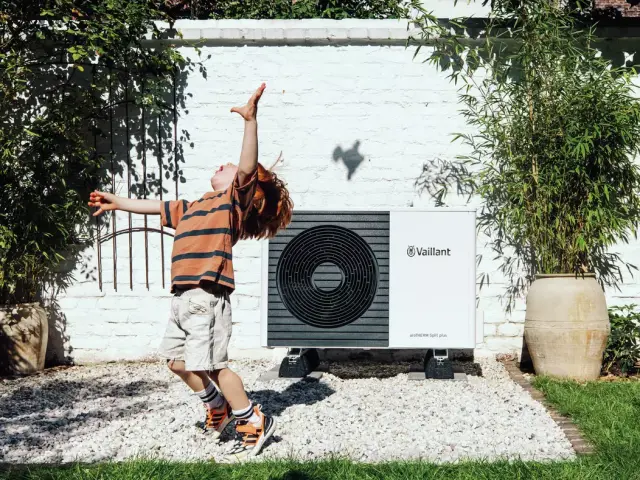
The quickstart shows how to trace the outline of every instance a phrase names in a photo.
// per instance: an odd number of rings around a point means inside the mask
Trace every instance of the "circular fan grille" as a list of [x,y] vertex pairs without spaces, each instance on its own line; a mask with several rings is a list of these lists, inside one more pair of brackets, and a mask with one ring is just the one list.
[[336,328],[349,324],[363,315],[370,307],[377,291],[378,277],[377,261],[369,245],[358,235],[352,231],[342,227],[327,225],[310,228],[294,237],[281,254],[277,268],[277,288],[286,307],[297,319],[312,326],[324,328]]

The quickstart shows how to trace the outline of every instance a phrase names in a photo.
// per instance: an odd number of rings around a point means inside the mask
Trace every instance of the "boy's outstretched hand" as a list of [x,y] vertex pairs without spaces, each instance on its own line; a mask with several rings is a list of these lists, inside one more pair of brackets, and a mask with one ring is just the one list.
[[231,112],[238,113],[243,117],[245,121],[254,121],[257,119],[257,115],[258,103],[266,87],[267,86],[263,83],[251,97],[247,103],[247,104],[241,107],[235,107],[231,109]]
[[90,200],[87,204],[91,207],[98,208],[98,210],[92,216],[96,216],[100,215],[106,211],[110,211],[115,210],[118,208],[116,204],[116,196],[110,193],[107,193],[95,191],[90,194]]

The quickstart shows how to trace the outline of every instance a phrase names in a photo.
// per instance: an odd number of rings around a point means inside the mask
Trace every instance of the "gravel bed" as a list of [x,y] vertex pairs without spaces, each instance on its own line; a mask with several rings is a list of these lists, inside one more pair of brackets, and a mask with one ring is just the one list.
[[[469,382],[435,381],[409,381],[405,372],[382,378],[342,378],[326,372],[321,380],[292,383],[288,381],[257,382],[259,375],[274,365],[264,362],[233,362],[231,367],[242,375],[252,398],[277,418],[278,430],[258,459],[277,458],[314,459],[339,456],[367,462],[409,459],[448,462],[464,459],[521,459],[542,461],[573,458],[574,453],[566,437],[540,404],[510,380],[502,365],[490,358],[477,359],[483,377],[469,376]],[[62,369],[23,379],[0,381],[0,462],[27,463],[121,460],[138,457],[178,460],[221,459],[230,446],[229,442],[218,444],[196,430],[195,423],[203,419],[204,410],[199,401],[162,363],[113,363]]]

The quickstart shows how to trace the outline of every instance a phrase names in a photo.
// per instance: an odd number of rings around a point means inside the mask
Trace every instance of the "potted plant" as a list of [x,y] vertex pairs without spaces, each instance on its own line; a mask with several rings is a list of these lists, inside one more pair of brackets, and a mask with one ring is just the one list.
[[33,279],[39,273],[40,267],[34,258],[23,257],[17,260],[10,257],[15,245],[15,237],[12,231],[4,227],[0,227],[0,260],[2,264],[0,271],[0,347],[0,374],[32,374],[44,368],[49,332],[47,313],[39,301],[38,289]]
[[[43,370],[47,361],[57,364],[65,362],[62,344],[54,344],[52,350],[47,350],[52,338],[57,341],[59,325],[55,324],[57,306],[53,294],[66,286],[78,261],[80,252],[86,247],[86,243],[65,247],[63,243],[79,242],[78,236],[68,234],[68,227],[77,227],[72,223],[79,219],[72,214],[77,210],[77,216],[84,213],[84,207],[70,203],[65,215],[58,217],[52,213],[60,209],[59,203],[37,205],[37,212],[18,212],[14,215],[3,211],[2,218],[6,225],[0,226],[0,375],[28,375]],[[28,197],[34,192],[25,188],[21,193]],[[53,219],[49,223],[42,216]]]
[[465,143],[468,153],[453,160],[427,164],[418,183],[441,204],[452,188],[481,202],[478,217],[479,233],[488,237],[488,246],[496,255],[506,287],[506,306],[509,311],[517,299],[526,295],[525,339],[537,373],[582,380],[598,377],[610,327],[603,288],[622,282],[621,259],[610,247],[635,235],[640,209],[640,172],[633,159],[640,146],[640,102],[633,94],[632,71],[614,65],[597,50],[594,30],[580,26],[580,5],[571,8],[543,0],[495,0],[483,38],[474,38],[468,22],[458,21],[445,25],[423,11],[417,21],[423,35],[417,40],[430,46],[430,61],[451,71],[450,78],[462,85],[459,96],[463,114],[472,132],[455,135]]

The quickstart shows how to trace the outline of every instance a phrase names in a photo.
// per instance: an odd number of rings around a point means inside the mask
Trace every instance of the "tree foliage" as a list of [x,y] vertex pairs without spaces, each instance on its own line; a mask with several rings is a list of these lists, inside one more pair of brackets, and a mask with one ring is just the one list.
[[168,13],[175,17],[229,19],[295,19],[318,18],[334,19],[357,18],[367,19],[406,18],[408,14],[409,1],[402,0],[254,0],[166,0],[165,7]]
[[114,126],[113,112],[117,108],[144,108],[149,112],[171,109],[166,99],[179,73],[195,66],[172,48],[144,48],[143,39],[167,37],[155,25],[154,20],[162,17],[162,12],[153,3],[122,0],[53,0],[31,1],[12,0],[3,2],[0,13],[0,304],[35,301],[43,282],[57,272],[66,255],[71,255],[88,242],[90,225],[86,200],[88,191],[107,182],[109,161],[112,173],[122,170],[123,157],[114,158],[113,148],[100,154],[95,146],[108,140]]
[[603,285],[617,285],[622,279],[623,264],[631,271],[635,267],[624,262],[611,248],[635,235],[640,211],[640,172],[634,160],[640,146],[640,103],[633,91],[633,70],[615,67],[597,51],[593,28],[581,28],[582,4],[569,10],[563,2],[495,0],[486,30],[481,36],[471,39],[465,22],[458,20],[445,25],[423,10],[417,22],[421,28],[420,43],[430,45],[428,61],[449,73],[449,78],[459,86],[459,102],[471,133],[457,133],[453,139],[463,142],[469,152],[451,161],[438,161],[426,166],[419,183],[441,206],[452,191],[479,198],[478,227],[489,239],[489,246],[499,260],[507,285],[507,310],[538,274],[595,272]]

